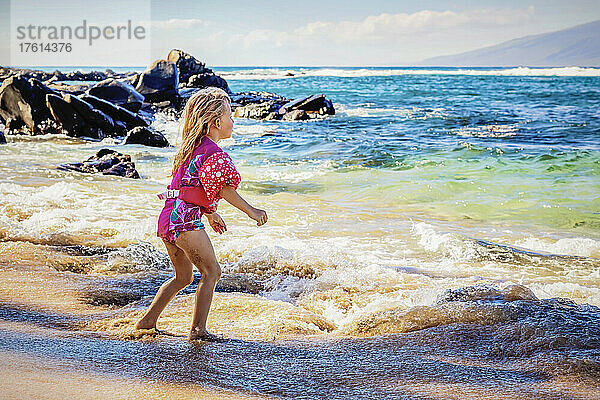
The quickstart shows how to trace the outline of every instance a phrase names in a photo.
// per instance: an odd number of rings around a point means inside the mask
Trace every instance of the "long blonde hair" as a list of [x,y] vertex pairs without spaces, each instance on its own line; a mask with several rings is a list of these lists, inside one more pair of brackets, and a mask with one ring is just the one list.
[[209,133],[209,126],[223,115],[226,109],[226,104],[230,104],[231,100],[229,96],[224,90],[214,87],[208,87],[195,92],[189,99],[185,105],[182,118],[183,124],[180,147],[175,155],[173,163],[173,175],[179,167],[189,161],[194,150],[201,139]]

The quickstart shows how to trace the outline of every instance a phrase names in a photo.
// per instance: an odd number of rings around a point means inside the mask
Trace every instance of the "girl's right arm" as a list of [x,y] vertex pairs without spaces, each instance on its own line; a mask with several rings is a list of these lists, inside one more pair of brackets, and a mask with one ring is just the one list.
[[228,202],[232,205],[248,215],[252,219],[257,221],[257,225],[260,226],[266,223],[268,219],[267,213],[263,210],[255,208],[248,203],[239,195],[234,187],[226,185],[219,191],[219,195]]

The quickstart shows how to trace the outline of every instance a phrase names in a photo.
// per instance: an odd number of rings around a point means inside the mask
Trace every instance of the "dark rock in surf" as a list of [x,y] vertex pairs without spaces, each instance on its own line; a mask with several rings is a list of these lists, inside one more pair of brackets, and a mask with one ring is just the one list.
[[178,96],[178,89],[179,79],[177,66],[174,62],[166,60],[157,60],[142,73],[136,81],[136,90],[145,97],[145,101],[155,103],[173,99]]
[[191,55],[179,49],[172,49],[168,56],[168,60],[173,62],[177,66],[179,78],[179,87],[183,88],[190,87],[198,88],[209,87],[217,87],[221,88],[231,95],[232,93],[225,79],[224,79],[217,75],[210,69],[206,68],[205,64],[199,61]]
[[282,116],[282,120],[287,121],[291,121],[304,120],[309,119],[309,117],[307,113],[303,110],[301,110],[297,109],[286,113]]
[[450,302],[490,301],[496,301],[500,300],[509,302],[518,300],[537,301],[539,300],[530,289],[521,285],[509,285],[501,291],[495,287],[484,284],[475,284],[477,285],[464,287],[456,289],[448,289],[442,294],[438,300],[438,304]]
[[85,101],[97,109],[101,111],[113,119],[115,125],[115,129],[119,132],[118,136],[122,136],[127,132],[122,132],[121,127],[125,127],[126,131],[134,128],[138,126],[148,126],[148,123],[140,116],[124,108],[107,101],[91,95],[81,95],[81,100]]
[[148,127],[136,127],[129,131],[123,142],[120,144],[140,144],[153,147],[168,147],[169,143],[163,134],[152,129]]
[[244,92],[235,94],[231,96],[232,104],[231,102],[235,117],[258,119],[281,119],[281,115],[276,114],[282,105],[288,103],[289,100],[273,93],[265,92],[252,92]]
[[277,109],[290,101],[282,96],[273,93],[261,91],[249,91],[247,92],[241,92],[231,95],[232,107],[245,106],[249,104],[266,103],[266,102],[278,105]]
[[131,157],[128,155],[120,153],[110,149],[101,149],[98,153],[82,163],[72,163],[62,164],[57,168],[64,170],[75,171],[85,173],[99,173],[105,175],[113,175],[138,179],[140,178],[139,174],[135,168],[135,164],[131,161]]
[[76,110],[60,96],[51,94],[46,95],[46,101],[47,105],[50,110],[53,117],[59,123],[66,134],[70,136],[79,137],[88,137],[96,139],[102,139],[104,136],[101,130],[96,126],[88,124]]
[[5,144],[7,143],[4,132],[2,131],[0,131],[0,144]]
[[87,94],[106,100],[118,106],[120,106],[134,113],[140,109],[144,101],[144,96],[136,91],[136,90],[130,83],[117,80],[113,78],[110,78],[97,83],[87,91]]
[[93,86],[92,84],[67,84],[58,82],[56,83],[49,83],[47,86],[50,88],[63,94],[68,94],[79,95],[83,94]]
[[283,115],[294,110],[303,110],[310,116],[310,114],[324,116],[325,115],[334,115],[335,111],[332,102],[326,98],[324,94],[314,95],[292,101],[282,106],[278,112]]
[[75,111],[91,126],[96,126],[103,132],[104,136],[111,137],[118,136],[113,119],[100,110],[94,109],[92,105],[73,95],[67,94],[63,94],[63,99],[72,106]]
[[58,131],[57,127],[53,122],[53,118],[49,109],[46,103],[46,95],[51,94],[58,95],[58,93],[49,88],[36,79],[28,79],[23,76],[18,75],[10,77],[4,81],[0,89],[0,118],[9,130],[32,134],[57,133]]
[[278,95],[267,92],[244,92],[231,95],[232,103],[232,109],[234,109],[234,116],[246,118],[273,120],[282,120],[291,121],[322,118],[328,115],[334,115],[335,111],[332,102],[322,94],[305,97],[295,100],[290,100]]
[[183,83],[187,83],[190,77],[194,75],[206,73],[212,73],[212,69],[206,68],[205,64],[199,61],[191,55],[179,49],[174,49],[169,52],[167,59],[175,64],[179,72],[179,82]]
[[101,81],[110,78],[126,78],[136,73],[130,72],[120,74],[108,69],[105,72],[97,71],[84,72],[80,71],[73,71],[65,73],[58,70],[51,72],[21,68],[7,67],[0,67],[0,80],[3,80],[13,76],[21,75],[28,79],[33,78],[45,83],[65,81]]
[[235,117],[248,118],[259,119],[263,119],[267,117],[272,110],[272,104],[267,102],[263,103],[250,104],[246,106],[236,108],[234,114]]
[[225,90],[228,94],[232,94],[225,79],[213,73],[204,73],[191,76],[188,81],[187,86],[188,87],[202,88],[207,87],[217,87]]

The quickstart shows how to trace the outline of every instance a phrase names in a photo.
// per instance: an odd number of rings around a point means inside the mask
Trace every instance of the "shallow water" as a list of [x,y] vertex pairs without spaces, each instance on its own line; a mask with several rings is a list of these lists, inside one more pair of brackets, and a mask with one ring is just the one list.
[[[335,101],[336,115],[323,121],[292,122],[236,120],[233,138],[219,143],[230,153],[243,177],[240,193],[253,204],[269,211],[269,224],[258,228],[224,201],[219,211],[229,225],[226,235],[209,232],[224,272],[209,318],[209,328],[235,339],[225,353],[238,354],[230,360],[210,352],[212,369],[205,374],[215,386],[285,397],[342,398],[343,390],[358,397],[405,397],[412,398],[507,396],[570,397],[569,386],[583,397],[597,389],[599,359],[600,281],[600,94],[600,78],[594,69],[507,70],[479,69],[477,73],[453,70],[399,70],[238,69],[220,69],[234,91],[267,90],[292,98],[322,92]],[[1,318],[80,332],[99,332],[128,347],[152,340],[137,352],[167,352],[177,358],[186,346],[180,338],[156,338],[132,331],[133,323],[172,271],[162,243],[155,237],[156,219],[163,203],[154,196],[166,186],[174,150],[84,141],[63,136],[8,136],[8,144],[0,147],[0,251],[3,279]],[[131,155],[143,180],[86,175],[55,169],[60,163],[83,160],[105,146]],[[184,337],[189,327],[195,283],[178,296],[159,321],[159,327]],[[41,296],[18,277],[43,274],[48,269],[55,287],[68,292],[59,305],[50,295]],[[161,113],[152,124],[175,144],[179,122]],[[34,334],[13,339],[22,344],[37,340]],[[69,323],[57,326],[65,312]],[[44,356],[33,346],[30,353]],[[64,346],[60,340],[48,348]]]

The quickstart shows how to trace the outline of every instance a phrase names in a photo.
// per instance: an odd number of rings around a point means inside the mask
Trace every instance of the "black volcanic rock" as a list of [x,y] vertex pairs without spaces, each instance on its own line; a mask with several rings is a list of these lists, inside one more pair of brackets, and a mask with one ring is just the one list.
[[282,106],[279,110],[279,114],[285,114],[294,110],[302,110],[308,113],[316,113],[320,115],[334,115],[335,111],[332,102],[326,98],[324,94],[314,95],[292,101]]
[[130,130],[124,140],[121,144],[140,144],[153,147],[168,147],[169,143],[163,134],[152,129],[148,127],[137,127]]
[[0,144],[5,144],[7,143],[4,132],[2,131],[0,131]]
[[[273,107],[271,103],[267,102],[262,103],[252,103],[248,105],[239,107],[235,109],[234,116],[239,118],[264,119],[270,114]],[[275,111],[277,111],[277,107],[275,107]]]
[[181,50],[177,49],[174,49],[169,52],[167,59],[175,64],[178,69],[179,73],[179,82],[183,83],[187,83],[190,77],[194,75],[206,73],[212,73],[212,70],[205,67],[205,64],[199,61],[191,55]]
[[115,129],[114,120],[109,116],[100,110],[94,109],[92,105],[75,96],[68,94],[63,94],[63,99],[72,106],[75,111],[90,125],[99,127],[104,134],[104,136],[110,137],[119,136]]
[[298,109],[286,113],[282,116],[282,120],[286,121],[290,121],[303,120],[309,119],[309,117],[305,111],[303,110]]
[[116,136],[121,136],[127,133],[120,130],[119,126],[124,126],[128,130],[138,126],[148,126],[148,123],[140,116],[122,107],[120,107],[107,101],[91,95],[81,95],[80,99],[92,105],[96,109],[101,111],[113,119],[115,125],[115,129],[120,133]]
[[217,87],[225,90],[228,94],[232,94],[232,93],[227,84],[226,80],[217,75],[213,73],[205,73],[201,74],[192,75],[188,80],[187,87],[195,87],[199,88],[208,87]]
[[87,72],[75,71],[64,73],[58,70],[51,72],[47,72],[39,70],[35,70],[20,68],[4,67],[0,67],[0,80],[6,79],[9,77],[19,75],[26,77],[28,79],[33,78],[43,82],[52,82],[69,80],[74,81],[101,81],[110,77],[117,78],[125,78],[132,74],[131,72],[123,74],[119,74],[107,69],[106,72],[95,71]]
[[179,73],[179,86],[183,88],[190,87],[198,88],[209,87],[218,87],[224,89],[228,94],[232,94],[226,80],[217,75],[210,69],[206,68],[205,64],[199,61],[193,56],[178,49],[172,49],[168,56],[168,60],[173,62],[177,66]]
[[305,97],[294,100],[290,100],[276,94],[267,92],[242,92],[231,96],[232,104],[232,108],[236,117],[271,120],[277,120],[284,119],[290,121],[298,120],[322,118],[328,115],[334,115],[335,111],[332,102],[322,94]]
[[23,76],[18,75],[9,77],[5,80],[0,88],[0,119],[4,122],[6,127],[11,130],[20,130],[32,134],[56,133],[56,128],[51,122],[53,118],[49,109],[46,104],[46,95],[51,94],[58,95],[59,93],[54,91],[43,84],[38,80],[32,78],[28,79]]
[[136,90],[130,83],[121,81],[111,78],[99,82],[87,90],[87,94],[106,100],[116,105],[124,108],[135,113],[140,109],[144,101],[144,96],[136,91]]
[[131,156],[109,149],[101,149],[93,156],[81,163],[72,163],[62,164],[57,168],[64,170],[68,170],[86,173],[99,173],[105,175],[115,175],[130,178],[140,179],[139,174],[135,168],[135,164],[131,160]]
[[75,95],[79,95],[83,94],[93,86],[92,84],[67,84],[60,82],[54,82],[52,83],[48,83],[47,86],[52,89],[61,93],[66,93]]
[[145,101],[155,103],[173,99],[178,96],[178,82],[179,84],[178,68],[174,62],[165,60],[157,60],[142,73],[137,80],[136,90],[145,97]]
[[74,108],[71,104],[67,103],[61,96],[50,94],[46,96],[46,102],[54,118],[61,126],[67,135],[78,137],[84,136],[96,139],[102,139],[104,136],[101,130],[96,126],[88,124]]

